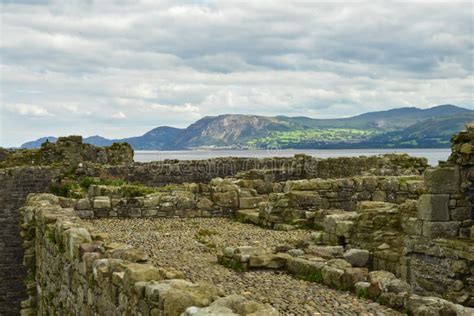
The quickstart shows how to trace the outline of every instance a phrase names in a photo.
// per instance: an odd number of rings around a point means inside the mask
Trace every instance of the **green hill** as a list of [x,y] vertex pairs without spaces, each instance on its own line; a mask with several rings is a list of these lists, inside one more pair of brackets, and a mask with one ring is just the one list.
[[[474,111],[452,105],[442,105],[426,109],[411,107],[394,109],[386,111],[371,112],[349,118],[329,119],[317,119],[305,117],[289,117],[283,116],[271,117],[252,115],[229,114],[202,118],[184,129],[165,126],[155,128],[141,136],[112,140],[97,136],[88,137],[83,141],[97,145],[108,145],[117,141],[130,143],[135,150],[170,150],[200,148],[266,148],[271,147],[290,148],[377,148],[414,147],[448,147],[451,136],[461,130],[465,124],[474,121]],[[22,147],[39,147],[45,138],[26,143]],[[48,141],[55,141],[54,137],[49,137]]]

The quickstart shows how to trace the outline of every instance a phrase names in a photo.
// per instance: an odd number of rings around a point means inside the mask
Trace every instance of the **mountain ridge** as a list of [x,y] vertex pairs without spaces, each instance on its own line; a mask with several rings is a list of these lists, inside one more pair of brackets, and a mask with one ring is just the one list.
[[[167,126],[159,126],[139,136],[117,139],[108,139],[97,135],[84,138],[84,142],[102,146],[110,145],[114,142],[128,142],[136,150],[169,150],[203,148],[266,148],[270,147],[319,149],[328,148],[383,148],[408,147],[413,148],[426,146],[431,147],[448,147],[451,135],[457,132],[467,123],[474,121],[474,110],[464,108],[449,104],[424,109],[409,107],[397,108],[383,111],[369,112],[346,118],[319,119],[306,117],[270,116],[235,114],[225,114],[214,116],[206,116],[191,124],[186,128],[178,128]],[[50,136],[22,144],[22,148],[32,148],[39,147],[43,141],[55,141],[54,137]]]

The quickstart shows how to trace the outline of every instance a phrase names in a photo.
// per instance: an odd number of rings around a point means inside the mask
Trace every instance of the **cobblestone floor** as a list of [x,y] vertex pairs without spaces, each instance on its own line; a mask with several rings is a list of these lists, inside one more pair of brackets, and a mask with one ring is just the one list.
[[90,221],[95,230],[108,233],[110,240],[129,244],[135,247],[142,247],[156,265],[165,267],[170,266],[184,272],[191,281],[206,281],[215,285],[226,294],[241,294],[258,301],[272,304],[282,315],[400,315],[400,313],[369,300],[361,299],[347,292],[337,291],[320,284],[299,280],[282,272],[258,271],[238,273],[216,264],[216,255],[224,246],[257,245],[266,249],[293,239],[299,239],[310,233],[302,230],[287,232],[283,232],[264,229],[250,224],[244,224],[221,218],[209,219],[104,219]]

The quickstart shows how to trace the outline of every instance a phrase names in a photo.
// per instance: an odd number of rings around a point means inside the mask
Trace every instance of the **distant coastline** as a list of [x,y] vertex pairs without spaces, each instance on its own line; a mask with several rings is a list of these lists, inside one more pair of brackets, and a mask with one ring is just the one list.
[[441,160],[443,161],[447,159],[451,151],[449,148],[396,148],[392,149],[313,149],[303,150],[289,149],[269,150],[261,149],[251,150],[245,149],[239,150],[235,149],[229,150],[171,150],[167,151],[147,150],[136,150],[134,160],[138,162],[163,161],[167,159],[190,160],[198,160],[222,157],[246,157],[259,158],[282,157],[290,157],[296,154],[305,154],[316,157],[322,158],[367,156],[392,153],[405,153],[411,156],[427,158],[430,165],[435,166]]

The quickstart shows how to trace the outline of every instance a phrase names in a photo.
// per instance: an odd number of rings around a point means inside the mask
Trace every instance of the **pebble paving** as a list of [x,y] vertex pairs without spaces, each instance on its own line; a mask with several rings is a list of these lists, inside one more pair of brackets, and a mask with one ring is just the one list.
[[254,245],[269,249],[279,244],[286,243],[291,240],[307,237],[309,232],[301,230],[287,232],[270,230],[249,224],[244,224],[223,218],[196,218],[192,219],[164,218],[162,219],[97,219],[89,222],[93,230],[107,233],[110,241],[125,243],[145,250],[155,265],[165,267],[173,267],[185,273],[186,277],[194,282],[203,281],[214,284],[225,294],[240,294],[263,303],[268,303],[275,307],[283,315],[401,315],[400,313],[372,301],[359,298],[348,292],[337,291],[320,284],[300,280],[280,271],[256,271],[239,273],[226,268],[216,263],[216,255],[223,247],[231,246]]

